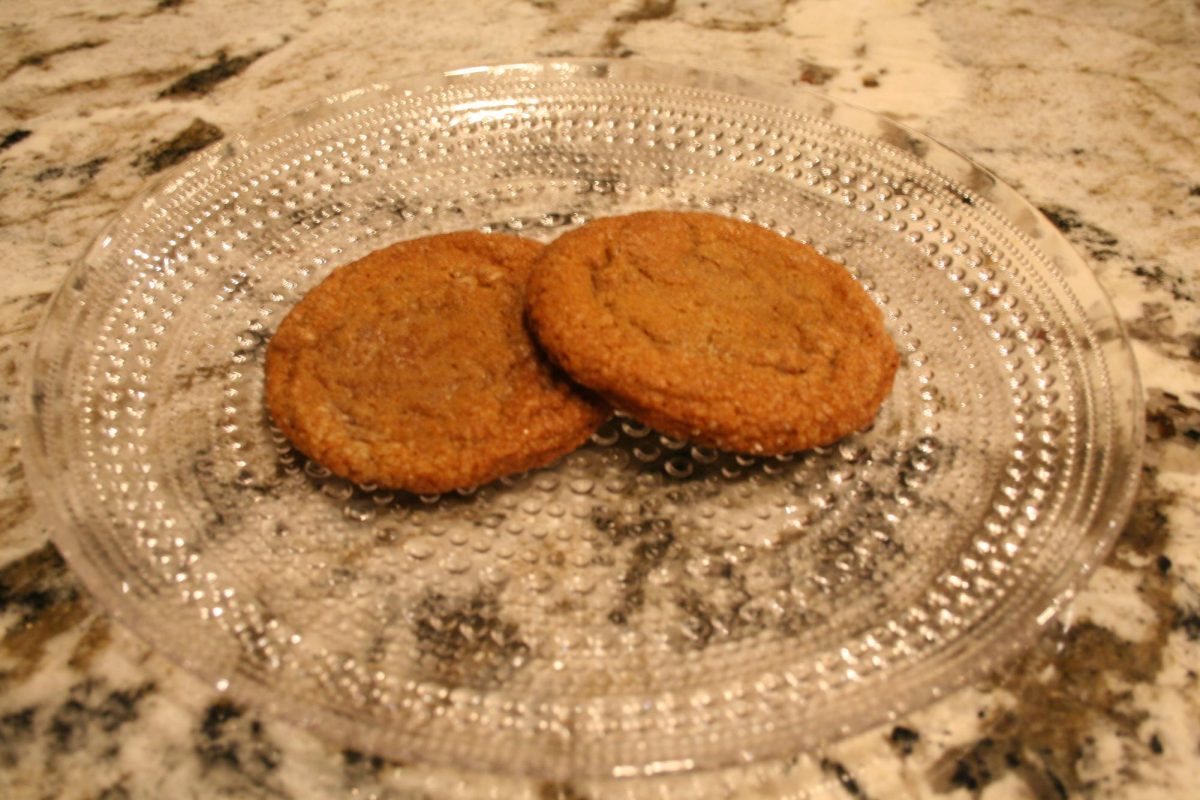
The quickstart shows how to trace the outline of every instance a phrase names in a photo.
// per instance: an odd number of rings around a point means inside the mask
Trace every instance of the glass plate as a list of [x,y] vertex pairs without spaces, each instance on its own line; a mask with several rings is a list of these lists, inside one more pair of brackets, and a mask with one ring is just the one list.
[[[1111,306],[1087,268],[1046,220],[985,170],[887,119],[813,95],[755,85],[730,77],[620,60],[481,67],[347,92],[202,152],[143,195],[106,228],[54,298],[36,344],[25,453],[30,482],[62,553],[114,615],[175,660],[240,699],[314,728],[342,743],[401,758],[552,777],[645,774],[729,764],[808,748],[914,707],[993,668],[1027,644],[1104,554],[1128,511],[1141,449],[1141,395],[1131,353]],[[902,359],[893,392],[872,429],[831,446],[780,458],[743,457],[696,448],[619,417],[553,467],[444,497],[414,497],[344,482],[290,448],[263,411],[263,347],[292,304],[336,267],[395,240],[463,228],[510,232],[545,241],[593,217],[649,209],[704,209],[752,221],[815,246],[846,266],[881,308]]]

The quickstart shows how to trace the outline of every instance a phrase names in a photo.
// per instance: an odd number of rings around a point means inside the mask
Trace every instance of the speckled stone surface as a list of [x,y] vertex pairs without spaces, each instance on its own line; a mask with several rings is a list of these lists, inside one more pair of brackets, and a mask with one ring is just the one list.
[[[1200,325],[1197,253],[1200,249],[1199,9],[1191,0],[1002,2],[783,0],[644,0],[607,4],[576,0],[435,4],[315,1],[255,4],[218,0],[124,0],[102,3],[52,1],[0,5],[0,371],[0,796],[16,798],[616,797],[1049,798],[1180,798],[1194,795],[1200,756]],[[546,783],[401,764],[331,746],[314,735],[237,706],[148,649],[104,614],[71,574],[36,521],[20,465],[21,371],[27,346],[46,299],[98,229],[155,175],[227,134],[329,93],[414,72],[548,56],[634,57],[718,69],[777,85],[811,87],[899,119],[984,164],[1042,209],[1083,254],[1114,301],[1133,341],[1146,391],[1148,440],[1142,487],[1131,519],[1111,556],[1070,610],[1029,654],[1008,670],[910,716],[816,752],[738,769],[634,783]]]

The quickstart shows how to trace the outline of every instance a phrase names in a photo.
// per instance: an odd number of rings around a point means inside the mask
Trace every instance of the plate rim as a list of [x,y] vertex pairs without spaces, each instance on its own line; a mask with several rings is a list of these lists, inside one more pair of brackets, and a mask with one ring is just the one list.
[[[1083,537],[1070,556],[1077,568],[1060,570],[1026,606],[1037,606],[1037,626],[1022,624],[992,660],[952,670],[946,659],[939,659],[938,681],[933,683],[909,670],[889,680],[908,701],[897,703],[905,714],[974,681],[1024,652],[1068,605],[1113,546],[1131,512],[1140,477],[1145,438],[1144,395],[1136,359],[1117,309],[1086,262],[1047,217],[1014,189],[966,155],[887,116],[804,88],[774,86],[736,76],[641,59],[579,59],[504,62],[398,76],[396,80],[333,93],[210,145],[144,185],[103,226],[72,265],[48,301],[32,337],[24,371],[26,385],[19,427],[22,438],[21,459],[39,520],[82,583],[108,613],[152,649],[202,681],[212,666],[166,645],[171,637],[136,624],[122,604],[120,587],[109,585],[100,569],[69,532],[72,515],[52,497],[53,473],[41,448],[43,410],[39,408],[39,368],[56,313],[72,301],[70,288],[132,210],[180,187],[226,162],[233,145],[264,137],[265,133],[336,105],[344,105],[369,95],[394,94],[423,83],[451,84],[501,76],[555,77],[607,81],[617,78],[693,86],[765,102],[800,114],[799,97],[824,104],[832,123],[872,139],[868,128],[882,120],[904,135],[895,150],[928,166],[942,177],[960,183],[983,180],[988,204],[1001,203],[996,213],[1055,266],[1088,324],[1104,317],[1115,335],[1101,345],[1110,383],[1126,381],[1129,398],[1113,398],[1114,415],[1129,412],[1131,451],[1123,464],[1113,464],[1104,482],[1115,490],[1101,531]],[[271,694],[268,684],[241,674],[220,691],[229,697],[310,728],[330,723],[328,718],[300,713]],[[408,746],[356,723],[343,722],[338,737],[367,749],[416,760],[462,767],[455,759],[433,758],[419,747]],[[615,768],[599,771],[574,759],[570,749],[558,768],[516,770],[540,777],[575,777],[616,774],[646,774],[743,763],[741,758],[664,768],[647,765],[621,773]],[[805,744],[802,750],[874,726],[896,713],[891,705],[872,716],[863,714],[831,736]],[[926,160],[921,150],[939,155],[934,164]],[[329,716],[337,716],[334,706],[321,702]],[[1086,298],[1073,296],[1083,286]]]

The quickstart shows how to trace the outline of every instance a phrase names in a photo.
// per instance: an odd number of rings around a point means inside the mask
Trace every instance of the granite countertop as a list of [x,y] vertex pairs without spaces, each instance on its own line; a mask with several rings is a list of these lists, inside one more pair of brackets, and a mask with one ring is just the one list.
[[[11,798],[238,797],[507,797],[574,798],[609,796],[923,798],[1176,798],[1194,795],[1200,760],[1200,328],[1198,267],[1200,203],[1200,10],[1189,0],[1123,0],[1102,4],[1063,0],[861,0],[636,0],[607,4],[578,0],[474,0],[445,4],[296,0],[267,4],[217,0],[118,0],[101,4],[48,0],[0,6],[0,234],[3,243],[0,342],[0,795]],[[639,58],[721,70],[781,86],[808,87],[894,117],[982,163],[1036,204],[1081,252],[1117,305],[1139,361],[1147,404],[1145,467],[1135,509],[1112,554],[1055,629],[1013,667],[911,715],[814,753],[646,786],[588,781],[556,783],[493,777],[394,762],[327,744],[314,734],[258,715],[172,665],[110,619],[73,576],[37,521],[20,462],[21,372],[33,329],[49,297],[94,234],[146,181],[228,134],[338,90],[432,69],[556,56]]]

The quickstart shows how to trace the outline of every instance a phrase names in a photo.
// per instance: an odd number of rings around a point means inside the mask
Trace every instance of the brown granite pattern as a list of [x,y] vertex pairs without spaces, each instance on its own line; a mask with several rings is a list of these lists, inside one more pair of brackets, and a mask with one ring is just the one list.
[[[5,251],[0,323],[0,796],[15,798],[605,797],[1054,798],[1171,798],[1191,795],[1200,760],[1200,371],[1197,253],[1200,243],[1200,125],[1195,114],[1197,28],[1194,8],[1172,0],[1022,4],[917,0],[849,7],[830,0],[630,0],[609,5],[579,0],[479,1],[406,7],[381,2],[248,4],[225,0],[124,0],[89,6],[53,0],[0,7],[0,231]],[[971,155],[1017,187],[1065,233],[1096,270],[1133,338],[1148,398],[1146,464],[1136,509],[1115,550],[1065,620],[1028,655],[999,674],[905,718],[814,753],[723,772],[616,785],[600,781],[548,783],[391,762],[326,743],[309,733],[241,708],[156,655],[95,606],[36,522],[20,462],[21,379],[33,326],[53,289],[96,231],[147,179],[224,135],[334,91],[411,72],[535,55],[646,57],[822,91],[896,116]],[[651,561],[669,554],[667,538],[651,531],[630,533],[626,544]],[[435,663],[457,645],[430,638]],[[504,627],[482,597],[473,613]],[[632,568],[628,611],[636,610],[637,567]]]

